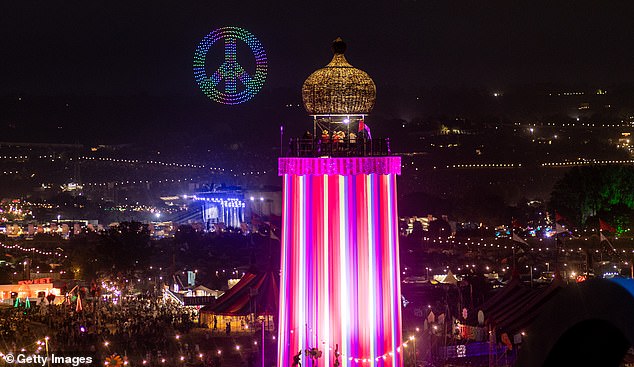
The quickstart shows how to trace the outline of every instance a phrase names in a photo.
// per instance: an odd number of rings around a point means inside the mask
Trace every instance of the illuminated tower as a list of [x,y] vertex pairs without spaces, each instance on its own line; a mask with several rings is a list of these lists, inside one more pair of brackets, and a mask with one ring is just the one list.
[[295,356],[302,351],[301,362],[304,367],[312,366],[312,361],[304,352],[315,347],[323,353],[317,360],[318,366],[334,366],[338,350],[341,366],[401,366],[401,321],[398,235],[396,201],[396,177],[401,171],[400,157],[391,156],[388,139],[372,139],[364,119],[374,105],[376,90],[372,79],[364,72],[351,66],[344,57],[345,43],[338,38],[333,44],[334,57],[327,66],[316,71],[307,78],[302,88],[304,106],[313,119],[313,133],[291,141],[289,152],[279,159],[279,175],[283,177],[283,209],[280,299],[280,312],[278,324],[278,367],[291,367]]

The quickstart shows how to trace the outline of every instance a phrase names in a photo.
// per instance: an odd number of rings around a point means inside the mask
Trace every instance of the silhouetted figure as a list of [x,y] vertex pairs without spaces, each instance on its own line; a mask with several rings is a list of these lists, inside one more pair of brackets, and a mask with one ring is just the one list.
[[293,358],[293,362],[292,366],[295,367],[301,367],[301,356],[302,354],[301,349]]

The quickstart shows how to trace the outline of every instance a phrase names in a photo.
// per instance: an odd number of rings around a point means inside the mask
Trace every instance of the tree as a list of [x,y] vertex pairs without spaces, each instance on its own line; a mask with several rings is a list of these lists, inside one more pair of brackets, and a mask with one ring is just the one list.
[[565,174],[555,185],[551,194],[550,207],[577,224],[584,225],[590,224],[590,219],[600,215],[619,223],[622,229],[631,225],[631,218],[634,212],[634,168],[627,166],[588,166],[584,167],[575,167]]
[[147,226],[139,222],[122,222],[116,227],[112,227],[104,234],[100,236],[99,244],[97,246],[97,252],[101,265],[101,270],[114,269],[118,271],[131,271],[136,266],[143,266],[148,264],[152,254],[152,248],[150,236]]

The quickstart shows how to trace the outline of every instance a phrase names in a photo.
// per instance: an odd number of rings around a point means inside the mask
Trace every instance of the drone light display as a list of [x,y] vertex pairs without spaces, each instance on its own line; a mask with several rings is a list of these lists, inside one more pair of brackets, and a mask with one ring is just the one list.
[[[213,31],[203,38],[197,47],[194,54],[193,68],[194,78],[204,94],[214,101],[222,104],[235,105],[248,101],[260,91],[265,81],[267,73],[267,59],[265,51],[260,42],[255,36],[246,30],[236,27],[223,27]],[[239,41],[247,45],[255,59],[255,72],[252,76],[238,61],[237,51]],[[224,41],[224,61],[216,69],[207,69],[207,56],[214,43]],[[213,70],[210,74],[206,70]]]
[[343,366],[402,367],[401,348],[407,345],[401,338],[401,321],[398,234],[396,202],[396,177],[401,171],[401,157],[382,157],[316,158],[279,158],[279,173],[283,178],[283,206],[279,333],[278,338],[278,367],[291,366],[296,352],[317,349],[323,352],[323,358],[317,359],[316,367]]

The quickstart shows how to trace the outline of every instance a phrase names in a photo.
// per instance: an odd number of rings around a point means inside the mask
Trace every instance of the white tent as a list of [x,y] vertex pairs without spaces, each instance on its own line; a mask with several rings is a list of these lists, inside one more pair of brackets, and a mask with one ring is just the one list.
[[445,284],[449,284],[456,285],[458,282],[458,280],[451,271],[450,269],[447,274],[441,282],[441,283]]

